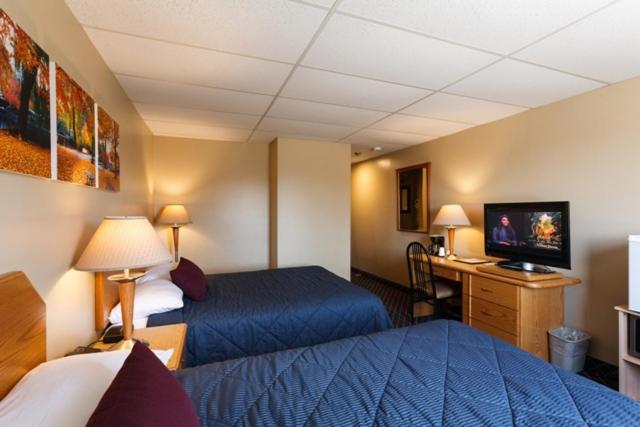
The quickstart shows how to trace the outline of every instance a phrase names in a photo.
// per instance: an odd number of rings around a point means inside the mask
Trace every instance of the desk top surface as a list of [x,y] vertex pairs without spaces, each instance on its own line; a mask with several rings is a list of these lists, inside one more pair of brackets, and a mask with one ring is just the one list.
[[431,256],[432,265],[441,268],[445,268],[492,279],[523,287],[539,289],[562,287],[580,284],[581,280],[577,278],[567,277],[564,276],[556,279],[540,280],[533,280],[533,281],[522,279],[513,278],[513,272],[509,270],[505,270],[505,275],[501,275],[494,273],[481,272],[476,268],[479,266],[487,266],[487,264],[478,264],[474,265],[435,256]]
[[640,312],[637,312],[629,309],[628,304],[623,305],[615,306],[615,309],[620,312],[637,316],[640,316]]

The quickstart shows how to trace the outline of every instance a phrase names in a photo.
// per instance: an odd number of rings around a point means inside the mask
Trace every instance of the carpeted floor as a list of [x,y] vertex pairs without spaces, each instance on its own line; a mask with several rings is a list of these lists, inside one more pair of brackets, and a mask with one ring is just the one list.
[[362,287],[377,295],[383,302],[395,327],[398,328],[408,326],[412,323],[409,310],[410,298],[409,294],[393,284],[387,282],[363,272],[353,270],[351,276],[352,283]]
[[[407,292],[399,285],[386,281],[358,270],[352,269],[351,281],[355,284],[364,288],[379,296],[385,305],[395,327],[402,327],[409,326],[411,322],[409,311],[410,298]],[[618,389],[618,367],[593,358],[587,357],[585,368],[580,374],[606,386],[616,390]]]

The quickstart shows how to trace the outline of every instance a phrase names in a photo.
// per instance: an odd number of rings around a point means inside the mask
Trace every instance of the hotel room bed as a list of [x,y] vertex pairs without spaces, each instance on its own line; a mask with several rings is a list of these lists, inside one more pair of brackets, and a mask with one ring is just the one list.
[[185,322],[188,326],[185,360],[185,367],[322,343],[343,338],[385,330],[393,326],[385,307],[377,296],[318,266],[209,275],[207,293],[204,301],[198,302],[184,298],[184,308],[150,316],[148,326]]
[[450,426],[508,425],[591,426],[637,426],[640,419],[640,404],[612,390],[569,372],[556,368],[524,351],[458,322],[441,320],[401,329],[396,329],[310,346],[204,365],[172,373],[165,367],[170,355],[168,351],[152,351],[137,343],[133,349],[80,355],[46,361],[45,305],[22,272],[0,276],[0,294],[12,304],[0,304],[0,323],[5,325],[0,355],[0,425],[68,427],[117,425],[216,426],[244,425],[281,426],[355,426],[364,425],[411,426],[441,425]]
[[314,346],[216,363],[179,371],[175,374],[194,404],[202,426],[252,425],[285,426],[304,425],[341,426],[368,425],[405,426],[412,425],[448,425],[453,426],[490,425],[505,426],[509,425],[564,426],[587,425],[631,426],[640,424],[640,405],[618,393],[577,375],[555,367],[509,344],[455,321],[434,321],[410,327],[344,339]]

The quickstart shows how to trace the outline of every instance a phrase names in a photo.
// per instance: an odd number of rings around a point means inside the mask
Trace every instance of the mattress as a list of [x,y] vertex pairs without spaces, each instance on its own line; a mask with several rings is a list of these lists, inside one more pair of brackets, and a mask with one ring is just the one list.
[[313,266],[213,275],[208,276],[208,288],[205,300],[199,303],[185,298],[185,305],[181,310],[150,316],[148,326],[155,326],[183,321],[188,324],[187,340],[185,352],[185,366],[195,366],[207,363],[272,352],[280,350],[306,346],[379,331],[392,327],[392,323],[382,302],[377,296],[345,280],[321,267]]
[[640,423],[640,405],[613,390],[551,365],[518,348],[458,322],[440,320],[401,329],[395,329],[313,346],[211,364],[180,371],[176,375],[195,405],[201,424],[207,426],[249,425],[254,426],[374,426],[508,426],[512,425],[559,426],[631,426]]

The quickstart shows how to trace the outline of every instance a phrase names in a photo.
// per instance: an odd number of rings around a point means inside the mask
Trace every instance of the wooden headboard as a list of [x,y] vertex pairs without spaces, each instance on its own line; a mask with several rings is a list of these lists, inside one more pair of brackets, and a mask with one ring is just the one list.
[[98,272],[95,275],[95,330],[99,333],[105,329],[108,323],[108,317],[113,307],[119,302],[118,287],[118,283],[107,280],[108,273]]
[[26,276],[23,272],[13,272],[0,276],[0,400],[4,397],[19,380],[29,371],[46,360],[46,309],[43,301]]

